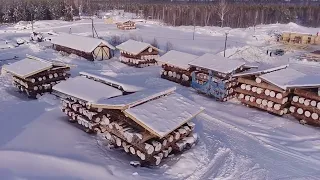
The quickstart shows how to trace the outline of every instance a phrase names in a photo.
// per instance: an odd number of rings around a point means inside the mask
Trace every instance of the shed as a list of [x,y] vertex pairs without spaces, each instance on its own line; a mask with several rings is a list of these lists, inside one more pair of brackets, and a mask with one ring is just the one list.
[[60,34],[59,36],[53,37],[51,41],[53,45],[53,48],[58,51],[62,51],[71,54],[75,54],[86,59],[91,60],[104,60],[109,59],[113,56],[112,55],[111,51],[115,49],[115,48],[106,41],[100,39],[82,36],[70,34]]
[[135,22],[134,22],[130,20],[126,20],[128,21],[118,22],[116,24],[118,29],[125,30],[137,29],[136,28]]
[[150,44],[133,40],[129,40],[125,42],[115,47],[120,50],[120,61],[131,66],[140,67],[144,67],[156,64],[156,60],[159,56],[159,53],[161,50],[155,47]]
[[161,78],[168,79],[168,80],[179,83],[186,86],[190,86],[191,82],[191,74],[192,70],[190,67],[189,63],[199,57],[197,56],[192,54],[171,50],[159,58],[157,60],[158,64],[162,64]]

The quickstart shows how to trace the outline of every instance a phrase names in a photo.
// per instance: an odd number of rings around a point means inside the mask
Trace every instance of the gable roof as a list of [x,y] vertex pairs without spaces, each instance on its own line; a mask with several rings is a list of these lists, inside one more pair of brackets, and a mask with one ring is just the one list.
[[128,109],[123,112],[138,124],[146,129],[153,134],[160,138],[164,137],[184,124],[192,119],[204,110],[204,109],[190,100],[177,93],[175,93],[150,101]]
[[145,80],[142,78],[141,78],[140,74],[134,75],[118,75],[115,77],[113,77],[101,74],[101,72],[94,71],[90,71],[88,72],[80,72],[80,76],[81,75],[91,78],[95,78],[94,79],[102,82],[111,86],[115,86],[116,87],[120,86],[125,92],[134,92],[139,91],[144,89],[144,87],[140,86],[143,82],[144,85]]
[[198,67],[214,71],[227,74],[231,73],[235,70],[246,64],[244,62],[236,59],[229,59],[218,55],[214,55],[209,53],[206,53],[188,64],[195,67]]
[[178,67],[182,69],[189,69],[189,63],[193,61],[194,60],[199,57],[200,56],[198,56],[191,54],[177,51],[173,50],[171,50],[156,60],[162,63],[173,65],[173,66]]
[[320,87],[320,75],[308,75],[291,68],[288,68],[284,69],[266,74],[260,76],[260,78],[285,90],[288,88],[301,87]]
[[143,42],[132,40],[131,39],[115,47],[118,49],[129,53],[130,53],[134,55],[138,55],[139,54],[145,50],[150,47],[151,48],[156,49],[154,50],[160,51],[159,49],[147,43]]
[[99,100],[94,104],[93,103],[92,107],[100,108],[117,109],[126,109],[148,101],[155,98],[172,93],[176,90],[176,86],[171,88],[161,89],[162,88],[153,89],[149,89],[141,91],[132,94],[111,98],[112,99],[103,98]]
[[18,61],[9,65],[6,65],[2,67],[3,70],[21,78],[27,78],[38,73],[49,69],[53,67],[53,64],[47,61],[42,61],[34,59],[29,58],[25,58],[25,59]]
[[269,73],[275,71],[276,71],[287,68],[290,65],[284,65],[275,67],[273,66],[268,65],[264,64],[266,65],[260,65],[257,67],[250,67],[250,70],[245,71],[240,73],[234,74],[233,77],[238,77],[252,75],[257,75]]
[[53,85],[53,90],[67,95],[72,96],[90,103],[93,103],[97,101],[102,98],[109,98],[118,96],[122,95],[122,91],[112,87],[81,76],[80,76],[73,78],[69,78],[69,79],[58,84],[54,86]]
[[115,49],[114,46],[111,45],[106,41],[100,39],[82,36],[70,34],[66,34],[64,33],[52,38],[51,42],[54,44],[66,47],[80,51],[90,53],[101,44],[103,44],[107,46],[111,49]]

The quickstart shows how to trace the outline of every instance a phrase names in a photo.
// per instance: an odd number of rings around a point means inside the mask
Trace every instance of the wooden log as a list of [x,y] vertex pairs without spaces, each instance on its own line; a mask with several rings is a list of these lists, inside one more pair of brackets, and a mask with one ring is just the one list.
[[270,91],[270,97],[273,97],[273,99],[276,95],[277,94],[273,91]]
[[257,100],[256,98],[256,103],[259,105],[263,104],[262,103],[262,99],[258,98]]
[[253,102],[255,102],[255,98],[256,99],[253,95],[251,98],[250,96],[250,101]]
[[159,152],[161,149],[162,148],[162,144],[160,142],[156,141],[152,141],[152,145],[156,148],[154,148],[156,152]]
[[270,95],[270,90],[268,89],[265,90],[265,95],[268,96]]
[[245,96],[245,101],[250,101],[250,96],[248,95]]
[[259,84],[260,83],[263,81],[258,77],[255,79],[255,82]]
[[246,88],[244,88],[248,91],[251,91],[251,85],[246,85]]
[[305,111],[304,114],[306,117],[310,117],[311,115],[310,111]]
[[246,84],[241,84],[240,88],[244,90],[246,89]]
[[242,99],[243,100],[239,100],[243,103],[249,105],[253,107],[255,107],[269,112],[274,114],[281,115],[279,116],[283,115],[283,109],[281,113],[281,110],[276,110],[272,108],[268,108],[267,106],[259,105],[257,103],[253,103],[249,101],[246,101]]
[[255,93],[259,94],[262,94],[263,90],[262,88],[257,88],[257,92]]
[[316,93],[305,90],[299,89],[295,89],[294,91],[294,95],[295,94],[302,97],[318,101],[320,101],[320,95],[319,97]]
[[298,114],[302,115],[304,112],[302,108],[298,108],[297,111]]
[[120,147],[122,144],[122,143],[121,139],[117,137],[116,140],[116,145]]
[[270,108],[272,108],[274,104],[274,102],[270,101],[269,100],[267,106]]
[[311,112],[316,112],[314,113],[320,114],[320,109],[315,108],[317,107],[310,106],[306,106],[303,104],[292,102],[291,104],[294,106],[307,110]]
[[130,153],[134,155],[136,154],[136,151],[134,147],[132,145],[130,148]]
[[272,101],[279,104],[283,104],[287,103],[288,99],[288,97],[284,97],[283,99],[279,99],[265,95],[264,93],[262,94],[252,93],[254,92],[250,91],[243,90],[240,88],[236,88],[235,91],[236,92],[239,94],[241,94],[253,96],[257,97],[261,99],[265,99],[271,101]]
[[145,149],[148,155],[149,154],[150,156],[150,154],[154,154],[152,153],[156,150],[154,150],[154,146],[150,145],[152,144],[145,143],[144,146],[145,144]]
[[282,99],[283,97],[282,93],[277,93],[276,96],[277,99]]
[[264,99],[262,101],[262,105],[265,106],[269,105],[268,104],[268,100]]
[[311,106],[316,107],[317,106],[317,102],[314,100],[313,100],[310,102]]
[[241,99],[242,99],[246,96],[245,95],[241,93],[242,94],[239,94],[238,98]]
[[309,106],[311,101],[312,100],[306,99],[304,102],[305,107],[306,106]]
[[320,122],[319,119],[315,120],[314,119],[310,117],[311,118],[308,118],[303,115],[301,115],[297,113],[293,113],[292,116],[293,116],[301,122],[301,120],[305,121],[308,125],[309,124],[317,126],[320,126]]
[[294,113],[296,109],[296,107],[295,106],[291,106],[289,109],[291,113]]
[[241,78],[238,78],[238,82],[241,83],[248,84],[254,86],[261,87],[259,88],[267,89],[282,93],[286,93],[284,92],[286,91],[276,86],[268,84],[263,82],[259,83],[256,83],[255,81],[243,78],[239,77]]
[[257,91],[257,87],[252,87],[251,91],[252,89],[252,92],[256,93]]
[[298,102],[301,104],[304,104],[305,99],[306,98],[300,97]]
[[311,117],[313,118],[311,119],[318,120],[319,119],[319,115],[316,113],[312,113]]

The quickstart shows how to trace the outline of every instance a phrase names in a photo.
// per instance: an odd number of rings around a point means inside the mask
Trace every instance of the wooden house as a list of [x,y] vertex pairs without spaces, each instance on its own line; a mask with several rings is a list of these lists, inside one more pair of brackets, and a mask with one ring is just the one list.
[[53,37],[51,41],[55,50],[65,52],[69,54],[75,54],[79,56],[92,61],[97,60],[106,60],[111,58],[112,57],[112,53],[111,51],[115,49],[114,47],[107,42],[101,39],[94,38],[76,35],[68,34],[61,34],[56,37]]
[[236,59],[230,59],[220,56],[207,53],[200,57],[189,63],[190,66],[196,70],[192,72],[192,78],[191,87],[202,93],[206,94],[213,97],[219,101],[226,101],[231,98],[235,95],[234,88],[238,85],[235,77],[232,76],[235,74],[244,71],[249,68],[246,67],[244,62]]
[[318,34],[316,35],[304,33],[287,32],[283,32],[280,38],[280,42],[282,42],[288,44],[295,44],[312,45],[320,45],[320,36]]
[[61,81],[68,79],[70,75],[68,72],[70,70],[70,66],[56,62],[52,62],[41,59],[36,57],[28,56],[28,58],[21,60],[11,64],[2,67],[2,71],[11,74],[13,77],[13,85],[18,88],[21,92],[25,92],[30,98],[35,98],[41,95],[46,92],[51,92],[53,86]]
[[185,86],[190,86],[192,77],[191,76],[192,69],[189,65],[189,63],[197,58],[198,58],[198,56],[186,53],[173,50],[171,50],[159,58],[157,60],[158,64],[162,64],[162,66],[161,77],[168,80],[175,82],[176,82]]
[[122,82],[119,84],[113,80],[108,83],[108,78],[87,73],[83,73],[84,76],[75,77],[68,80],[57,85],[52,88],[62,97],[62,110],[69,118],[71,122],[76,122],[83,127],[89,132],[97,133],[106,140],[109,144],[122,149],[126,152],[140,159],[141,163],[149,165],[159,165],[164,158],[168,157],[171,153],[183,151],[184,149],[192,147],[197,142],[197,136],[193,131],[196,125],[190,121],[197,115],[204,110],[193,102],[174,92],[176,88],[158,89],[146,89],[125,95],[118,87],[126,88],[126,84]]
[[136,25],[135,22],[134,22],[130,20],[122,22],[120,22],[116,23],[118,29],[125,30],[127,30],[136,29]]
[[125,42],[115,47],[120,50],[120,61],[130,66],[140,67],[144,67],[157,64],[156,63],[156,59],[160,56],[159,55],[160,50],[157,48],[147,43],[133,40],[129,40]]

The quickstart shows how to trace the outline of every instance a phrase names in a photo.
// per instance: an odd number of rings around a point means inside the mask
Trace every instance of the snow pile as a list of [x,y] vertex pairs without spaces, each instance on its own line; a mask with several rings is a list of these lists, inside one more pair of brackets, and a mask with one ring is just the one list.
[[[247,61],[248,62],[269,62],[274,60],[274,58],[267,55],[268,54],[261,49],[257,47],[251,46],[244,46],[242,47],[234,47],[226,50],[226,57],[234,59],[242,59]],[[219,53],[223,56],[224,51]]]

